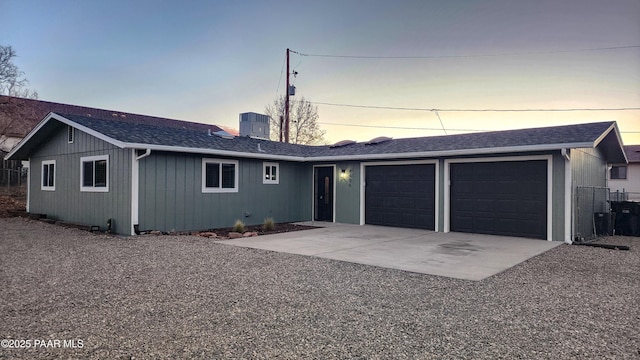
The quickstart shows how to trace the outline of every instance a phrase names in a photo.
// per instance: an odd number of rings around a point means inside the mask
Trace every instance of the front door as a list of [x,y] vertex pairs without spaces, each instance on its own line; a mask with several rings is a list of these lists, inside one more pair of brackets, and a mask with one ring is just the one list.
[[333,197],[334,170],[333,166],[314,167],[314,192],[315,196],[314,201],[314,220],[319,221],[324,221],[333,222]]

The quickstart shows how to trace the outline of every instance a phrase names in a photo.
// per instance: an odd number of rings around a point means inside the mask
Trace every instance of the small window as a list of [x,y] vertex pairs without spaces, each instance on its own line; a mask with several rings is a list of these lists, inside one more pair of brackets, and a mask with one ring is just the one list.
[[627,166],[613,166],[610,171],[610,179],[627,179]]
[[81,160],[81,191],[92,192],[108,192],[109,178],[108,174],[109,166],[109,159],[107,155],[100,156],[82,157]]
[[279,164],[275,163],[265,163],[267,162],[263,163],[263,184],[279,184]]
[[228,192],[238,192],[238,161],[217,159],[203,159],[202,164],[202,193]]
[[56,164],[55,160],[51,160],[47,161],[42,161],[42,177],[41,190],[51,191],[55,191],[55,174],[56,168],[55,164]]
[[74,135],[75,130],[73,126],[67,125],[68,139],[68,143],[73,143],[74,141]]

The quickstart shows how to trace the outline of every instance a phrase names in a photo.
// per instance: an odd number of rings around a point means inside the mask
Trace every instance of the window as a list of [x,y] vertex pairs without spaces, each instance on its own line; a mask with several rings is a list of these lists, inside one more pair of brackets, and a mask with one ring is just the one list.
[[109,178],[108,174],[109,170],[109,160],[108,155],[104,155],[100,156],[81,157],[81,191],[92,192],[108,192]]
[[55,174],[56,164],[55,160],[42,161],[42,177],[41,190],[51,191],[55,191]]
[[263,184],[279,184],[279,164],[275,163],[269,163],[265,162],[264,164],[263,162]]
[[68,143],[73,143],[74,141],[74,127],[67,125],[68,139]]
[[202,159],[202,193],[228,192],[238,192],[238,161],[217,159]]
[[612,166],[611,170],[610,171],[610,179],[627,179],[627,166]]

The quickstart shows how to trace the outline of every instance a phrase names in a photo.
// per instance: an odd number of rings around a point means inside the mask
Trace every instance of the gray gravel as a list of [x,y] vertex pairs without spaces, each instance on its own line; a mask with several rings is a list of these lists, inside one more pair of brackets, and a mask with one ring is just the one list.
[[124,238],[98,235],[17,218],[0,220],[0,339],[82,340],[82,348],[50,348],[0,349],[0,359],[29,358],[143,359],[148,358],[221,358],[406,359],[431,358],[480,359],[535,359],[640,358],[640,238],[612,237],[607,242],[632,246],[631,252],[563,245],[504,272],[479,282],[451,279],[323,259],[215,244],[206,238],[179,236]]

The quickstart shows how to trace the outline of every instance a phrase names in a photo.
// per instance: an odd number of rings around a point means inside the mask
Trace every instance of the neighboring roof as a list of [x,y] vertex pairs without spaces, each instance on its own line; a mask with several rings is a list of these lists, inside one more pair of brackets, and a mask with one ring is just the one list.
[[624,146],[624,150],[626,154],[629,163],[640,163],[640,145],[630,145],[628,146]]
[[601,148],[609,162],[626,162],[616,122],[605,122],[527,129],[415,138],[393,139],[375,144],[355,143],[339,147],[295,145],[245,137],[227,139],[213,135],[208,130],[209,126],[203,124],[203,128],[188,126],[166,126],[162,123],[133,122],[114,117],[105,119],[71,114],[52,114],[47,116],[6,158],[24,159],[41,142],[47,140],[47,134],[61,124],[70,125],[122,148],[128,148],[197,153],[245,157],[299,161],[365,160],[467,155],[480,154],[558,150],[564,148]]
[[215,125],[211,125],[170,119],[151,116],[128,113],[117,111],[93,108],[45,101],[0,95],[0,125],[5,124],[10,124],[9,130],[12,135],[16,135],[20,137],[24,137],[46,116],[51,112],[78,115],[94,118],[109,120],[117,120],[139,124],[154,124],[169,128],[176,127],[184,128],[205,129],[209,128],[213,131],[226,130],[230,132],[235,131],[230,129],[224,129]]

